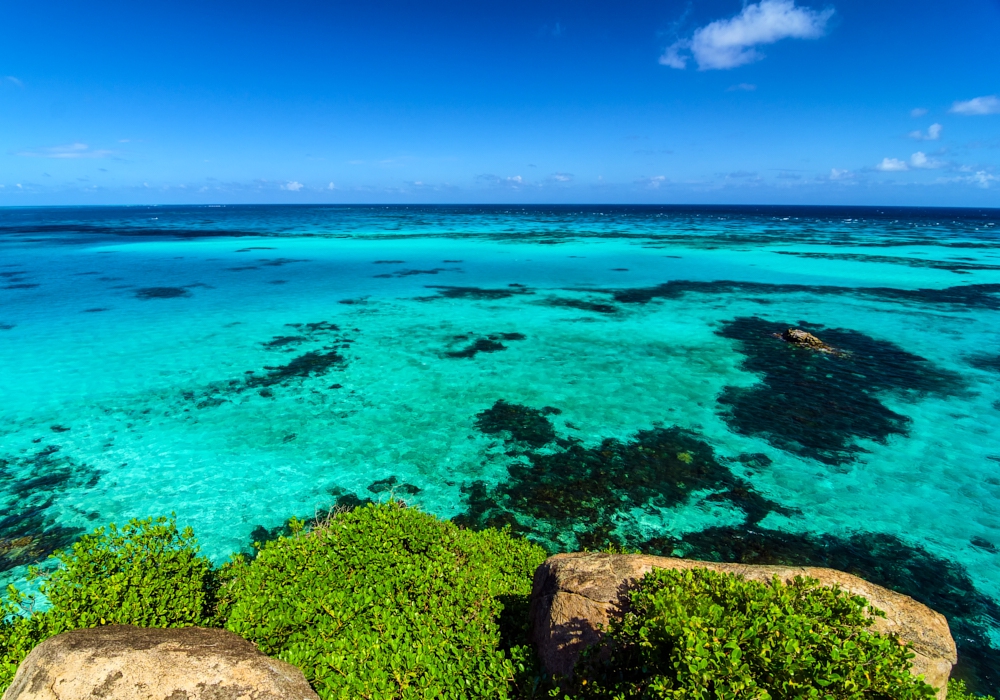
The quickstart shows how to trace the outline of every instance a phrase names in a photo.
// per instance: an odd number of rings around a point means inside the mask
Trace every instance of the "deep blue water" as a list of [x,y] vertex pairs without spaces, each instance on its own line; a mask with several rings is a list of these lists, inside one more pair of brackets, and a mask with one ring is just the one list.
[[[196,530],[206,552],[219,560],[290,517],[366,499],[397,498],[472,526],[508,524],[555,550],[616,544],[668,555],[836,566],[911,594],[947,614],[962,648],[962,670],[995,691],[1000,685],[1000,210],[772,207],[244,207],[0,208],[0,567],[8,581],[22,578],[25,566],[98,524],[173,511]],[[843,352],[820,355],[793,347],[771,335],[791,326],[806,328]]]

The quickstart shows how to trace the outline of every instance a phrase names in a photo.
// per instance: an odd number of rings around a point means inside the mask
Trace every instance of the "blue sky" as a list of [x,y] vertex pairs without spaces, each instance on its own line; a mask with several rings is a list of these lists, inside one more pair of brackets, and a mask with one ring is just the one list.
[[812,203],[1000,206],[1000,0],[964,0],[953,4],[920,0],[592,1],[336,2],[57,2],[5,3],[0,30],[0,205],[153,203],[340,202]]

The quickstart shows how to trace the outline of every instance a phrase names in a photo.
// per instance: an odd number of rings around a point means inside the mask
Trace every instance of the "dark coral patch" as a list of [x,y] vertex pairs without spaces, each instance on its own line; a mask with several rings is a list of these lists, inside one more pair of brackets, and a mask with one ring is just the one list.
[[[526,335],[516,332],[491,334],[484,338],[479,338],[461,349],[446,352],[445,356],[453,358],[471,358],[480,353],[489,353],[502,351],[508,348],[498,340],[517,341],[526,339]],[[467,340],[472,337],[471,333],[453,336],[453,340]]]
[[462,270],[455,268],[435,268],[426,270],[416,269],[410,269],[400,270],[390,273],[385,273],[372,276],[378,278],[399,278],[420,275],[436,275],[442,272],[462,272]]
[[333,368],[343,366],[347,360],[335,350],[314,350],[303,354],[293,359],[287,364],[278,366],[264,366],[268,374],[261,376],[253,376],[246,380],[245,387],[250,388],[269,387],[286,383],[294,379],[323,375]]
[[[837,253],[786,251],[773,251],[778,254],[814,259],[891,264],[919,268],[925,268],[945,270],[958,274],[967,274],[971,271],[988,270],[1000,270],[1000,266],[968,262],[957,262],[942,260],[934,260],[897,256],[886,256],[851,253]],[[955,260],[967,261],[975,259],[964,257],[960,257]]]
[[3,287],[3,289],[9,290],[13,290],[30,289],[39,287],[40,285],[36,283],[18,283],[14,284],[10,284]]
[[372,493],[379,494],[388,492],[393,493],[399,492],[411,495],[415,495],[423,491],[419,487],[405,482],[399,482],[398,478],[393,475],[388,478],[376,481],[368,486],[367,490]]
[[883,442],[892,435],[907,435],[910,419],[887,408],[877,397],[878,392],[895,391],[946,394],[961,392],[964,383],[959,375],[935,367],[932,363],[891,343],[851,330],[805,328],[819,335],[825,342],[843,351],[838,354],[821,353],[786,343],[772,336],[790,326],[754,317],[742,317],[729,322],[717,333],[738,342],[745,357],[742,369],[762,375],[762,382],[749,387],[726,387],[718,400],[729,427],[742,434],[762,437],[781,449],[832,465],[852,461],[863,449],[854,442],[859,438]]
[[66,506],[60,503],[63,493],[95,488],[102,476],[102,472],[62,455],[59,446],[49,446],[32,455],[0,457],[0,504],[3,514],[0,520],[0,573],[18,566],[39,563],[55,550],[67,548],[85,530],[61,525],[57,519]]
[[1000,355],[977,355],[967,358],[968,364],[977,369],[994,372],[1000,372]]
[[178,287],[150,287],[136,290],[135,295],[137,298],[145,300],[189,297],[190,293],[187,289]]
[[519,295],[534,294],[522,285],[512,284],[508,288],[490,289],[475,287],[435,286],[428,286],[428,288],[439,290],[436,297],[421,297],[420,300],[431,300],[440,298],[482,300],[497,300]]
[[262,343],[263,347],[267,349],[283,349],[300,344],[307,341],[306,336],[276,336],[269,341]]
[[929,304],[969,308],[1000,310],[1000,284],[982,284],[958,286],[939,289],[903,289],[888,287],[849,287],[793,284],[776,284],[736,281],[717,281],[705,282],[685,280],[676,280],[652,287],[608,291],[617,302],[645,304],[655,299],[678,299],[690,293],[729,295],[738,294],[742,296],[774,294],[806,294],[812,296],[838,296],[868,298],[899,303]]
[[622,541],[615,529],[633,508],[675,508],[707,493],[710,501],[723,501],[742,511],[750,524],[760,521],[768,512],[790,512],[753,491],[752,487],[715,458],[712,448],[692,433],[678,428],[659,428],[638,432],[629,442],[608,438],[595,447],[586,448],[577,441],[559,438],[543,411],[501,401],[477,415],[476,427],[486,434],[509,435],[507,454],[517,459],[508,466],[508,479],[491,489],[481,482],[464,487],[470,508],[455,520],[470,527],[509,526],[560,549],[599,546]]
[[545,415],[559,410],[550,408],[539,410],[499,399],[493,406],[476,415],[475,427],[485,434],[496,435],[509,434],[511,439],[525,444],[533,448],[538,448],[556,440],[556,434],[553,424]]
[[471,358],[480,353],[491,353],[505,350],[508,348],[498,341],[487,338],[480,338],[461,350],[445,352],[446,356],[453,358]]
[[613,305],[599,302],[594,302],[578,299],[552,297],[537,303],[547,306],[569,308],[592,312],[606,314],[612,314],[617,313],[618,309]]

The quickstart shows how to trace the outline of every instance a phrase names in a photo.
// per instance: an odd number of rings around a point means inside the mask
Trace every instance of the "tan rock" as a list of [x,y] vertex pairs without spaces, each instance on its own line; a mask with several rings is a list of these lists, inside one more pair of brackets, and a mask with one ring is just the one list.
[[811,349],[817,351],[826,353],[837,354],[837,350],[828,345],[812,334],[800,329],[789,328],[777,336],[786,342]]
[[319,700],[300,670],[290,664],[261,654],[251,643],[226,630],[195,628],[171,629],[152,629],[113,625],[68,632],[49,639],[34,649],[19,667],[12,684],[3,695],[3,700],[186,700]]
[[846,591],[864,597],[875,607],[886,613],[886,618],[876,618],[873,628],[882,633],[894,633],[914,647],[913,672],[924,677],[931,686],[939,689],[938,698],[944,700],[948,678],[957,658],[956,648],[945,617],[907,596],[874,585],[853,575],[826,568],[725,564],[664,557],[594,553],[573,553],[551,556],[535,573],[531,602],[532,635],[541,659],[549,673],[569,676],[582,650],[599,640],[598,625],[607,625],[612,616],[620,616],[628,599],[628,589],[653,568],[681,569],[704,568],[741,575],[750,580],[768,582],[775,576],[789,582],[797,576],[812,577],[825,586],[838,585]]

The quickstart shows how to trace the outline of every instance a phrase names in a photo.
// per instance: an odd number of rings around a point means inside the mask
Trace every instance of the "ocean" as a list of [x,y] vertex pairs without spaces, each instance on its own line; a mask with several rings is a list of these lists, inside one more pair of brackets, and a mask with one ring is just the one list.
[[[818,207],[540,206],[139,206],[0,209],[0,571],[6,582],[22,582],[27,567],[103,523],[171,513],[195,530],[204,552],[218,562],[275,531],[289,518],[391,497],[471,527],[509,526],[554,551],[614,547],[707,559],[834,566],[911,595],[947,615],[960,647],[960,672],[986,691],[1000,685],[1000,210]],[[806,330],[836,349],[826,354],[794,346],[776,336],[789,327]]]

